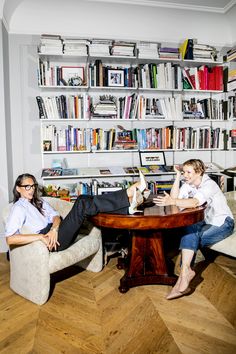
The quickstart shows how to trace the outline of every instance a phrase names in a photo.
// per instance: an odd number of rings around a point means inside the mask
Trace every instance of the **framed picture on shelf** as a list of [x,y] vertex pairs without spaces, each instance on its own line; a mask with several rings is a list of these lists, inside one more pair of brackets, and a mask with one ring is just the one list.
[[62,83],[66,86],[80,86],[84,84],[84,67],[74,66],[62,66],[61,69],[61,79]]
[[144,152],[140,152],[140,158],[141,166],[145,166],[160,165],[165,166],[166,164],[164,152],[159,152],[155,151],[151,152],[146,152],[146,151]]
[[124,87],[124,70],[118,69],[108,69],[108,86],[111,87]]

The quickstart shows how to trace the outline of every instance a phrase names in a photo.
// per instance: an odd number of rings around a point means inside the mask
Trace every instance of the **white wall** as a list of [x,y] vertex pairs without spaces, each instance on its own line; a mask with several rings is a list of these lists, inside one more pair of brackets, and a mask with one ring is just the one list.
[[232,46],[235,45],[236,45],[236,5],[234,5],[227,14],[226,13],[228,24],[229,22],[231,38]]
[[43,0],[39,1],[35,0],[25,0],[17,7],[10,20],[9,27],[11,33],[26,33],[31,34],[54,33],[65,34],[69,35],[120,38],[170,41],[179,42],[185,38],[197,38],[202,42],[223,46],[231,44],[231,37],[229,23],[225,15],[216,13],[191,11],[157,7],[143,6],[136,6],[120,4],[112,4],[99,2],[71,0]]
[[20,174],[27,172],[33,172],[38,178],[41,164],[40,145],[40,128],[35,96],[39,93],[37,85],[37,45],[39,38],[25,35],[9,35],[10,67],[10,90],[11,112],[11,133],[12,149],[14,153],[12,157],[12,167],[13,181]]
[[[0,251],[5,250],[6,246],[1,237],[4,230],[2,222],[2,209],[8,202],[8,174],[7,159],[6,136],[5,108],[4,80],[0,80],[0,124],[1,128],[0,151]],[[0,21],[0,77],[4,79],[3,49],[3,34],[2,21]]]

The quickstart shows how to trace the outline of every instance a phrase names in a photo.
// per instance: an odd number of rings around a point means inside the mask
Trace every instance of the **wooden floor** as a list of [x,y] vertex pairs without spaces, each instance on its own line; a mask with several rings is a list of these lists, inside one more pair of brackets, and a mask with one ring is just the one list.
[[125,294],[119,293],[118,288],[119,280],[124,271],[116,269],[116,259],[111,260],[103,271],[99,273],[94,273],[83,271],[78,272],[78,268],[73,267],[53,278],[56,282],[51,298],[45,305],[41,306],[36,305],[13,293],[9,288],[9,264],[4,254],[0,254],[0,353],[21,354],[28,353],[49,354],[60,353],[107,353],[138,353],[142,354],[151,353],[173,353],[196,354],[203,353],[236,354],[236,260],[219,255],[215,261],[207,265],[205,261],[198,265],[199,274],[194,281],[195,291],[188,296],[170,301],[165,300],[165,296],[171,288],[167,286],[145,286],[131,289]]

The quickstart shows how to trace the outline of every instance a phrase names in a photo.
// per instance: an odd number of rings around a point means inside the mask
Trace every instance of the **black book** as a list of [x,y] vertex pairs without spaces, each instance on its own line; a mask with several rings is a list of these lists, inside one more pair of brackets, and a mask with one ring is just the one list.
[[43,100],[41,96],[36,96],[36,100],[38,105],[39,113],[39,118],[42,119],[47,119],[47,116]]
[[99,77],[100,69],[100,65],[102,65],[102,64],[101,60],[97,59],[96,61],[95,59],[95,63],[94,65],[96,68],[96,75],[95,82],[95,86],[100,86],[100,81],[99,79],[100,75]]
[[65,95],[61,95],[60,98],[62,110],[62,117],[64,118],[68,118],[67,110],[66,97]]
[[187,48],[185,55],[185,58],[183,59],[192,60],[194,59],[193,54],[193,39],[188,39],[188,43]]

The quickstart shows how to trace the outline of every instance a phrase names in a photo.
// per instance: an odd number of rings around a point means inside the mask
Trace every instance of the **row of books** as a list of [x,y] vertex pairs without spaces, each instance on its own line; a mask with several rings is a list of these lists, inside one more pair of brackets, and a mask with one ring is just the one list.
[[41,130],[42,138],[42,150],[46,152],[49,151],[91,151],[92,146],[93,142],[93,135],[94,137],[93,129],[87,128],[76,128],[69,125],[65,128],[56,127],[55,125],[49,125],[45,126],[42,126],[42,132]]
[[39,57],[37,73],[38,75],[38,82],[39,86],[87,86],[87,72],[86,74],[87,67],[85,64],[81,64],[81,62],[79,66],[62,66],[51,64],[50,60],[46,60]]
[[[118,190],[128,188],[132,182],[124,180],[120,182],[116,182],[112,183],[104,181],[99,182],[94,179],[90,183],[82,182],[64,184],[60,185],[54,184],[43,185],[43,195],[46,196],[57,197],[68,201],[72,201],[76,199],[80,195],[100,195],[105,193],[114,192]],[[151,194],[156,194],[161,191],[161,192],[165,191],[169,192],[173,184],[173,180],[168,180],[164,181],[148,181],[148,188],[151,192]]]
[[231,131],[227,131],[226,129],[218,128],[214,129],[210,127],[201,128],[197,127],[196,128],[190,127],[179,128],[171,126],[162,128],[158,128],[140,129],[138,132],[138,146],[140,150],[153,149],[172,149],[176,150],[183,149],[227,149],[232,147],[231,136]]
[[71,95],[65,96],[67,95],[51,96],[36,96],[37,103],[39,112],[39,118],[42,119],[90,119],[90,96],[86,94],[82,95],[79,95]]
[[204,127],[201,128],[197,127],[175,127],[172,125],[160,128],[153,128],[126,130],[122,131],[114,128],[107,130],[100,128],[76,128],[70,125],[66,128],[58,129],[55,125],[42,126],[42,147],[43,151],[87,151],[126,150],[134,150],[171,149],[223,149],[234,148],[233,138],[235,130],[229,130],[220,128]]
[[90,87],[131,87],[135,88],[138,86],[137,79],[137,66],[129,66],[131,65],[123,66],[125,65],[116,66],[106,65],[102,63],[102,60],[96,59],[94,63],[89,63],[89,77]]
[[181,95],[176,95],[175,97],[155,98],[145,97],[141,95],[134,94],[130,95],[127,95],[123,97],[112,97],[112,100],[104,100],[100,99],[98,103],[95,103],[95,99],[91,97],[91,118],[97,118],[101,117],[124,119],[136,119],[140,120],[148,118],[164,118],[168,120],[181,120],[183,116],[182,117],[181,104]]
[[195,67],[187,68],[189,67],[184,67],[182,71],[183,75],[183,88],[185,89],[202,90],[209,90],[213,91],[216,90],[223,91],[223,67],[221,66],[217,66],[210,68],[205,65],[203,65],[199,67]]
[[194,119],[204,119],[227,120],[227,101],[226,101],[219,99],[208,98],[202,99],[197,99],[194,97],[191,98],[182,100],[182,104],[183,118]]
[[169,89],[173,89],[182,90],[183,86],[182,81],[182,69],[177,65],[173,64],[169,62],[167,63],[162,63],[158,64],[154,63],[144,64],[140,64],[137,68],[138,87],[143,88]]
[[218,50],[217,52],[216,48],[210,45],[197,43],[197,39],[187,39],[181,44],[180,48],[180,51],[182,59],[191,60],[197,60],[201,61],[205,60],[210,61],[210,60],[215,61],[217,60]]
[[[159,58],[170,59],[179,59],[179,58],[191,60],[192,59],[205,59],[215,61],[217,58],[218,53],[215,47],[204,44],[198,44],[196,39],[186,39],[180,47],[162,47],[160,43],[154,42],[139,41],[135,42],[106,39],[84,39],[71,37],[63,38],[59,35],[53,35],[43,34],[41,37],[40,44],[38,48],[39,53],[46,54],[62,54],[84,56],[90,55],[93,56],[118,56],[146,58],[151,58],[155,59]],[[230,58],[231,53],[227,54]]]
[[138,175],[140,170],[146,175],[160,174],[163,172],[173,172],[173,166],[152,165],[152,166],[139,167],[135,166],[128,166],[124,167],[120,166],[104,167],[91,167],[69,168],[62,168],[58,167],[54,168],[44,168],[42,171],[41,177],[61,177],[59,176],[68,177],[77,176],[81,177],[86,176],[117,176],[134,175]]
[[89,64],[87,74],[87,64],[82,64],[79,66],[69,66],[71,67],[53,65],[47,60],[39,59],[38,74],[38,84],[41,86],[83,86],[87,87],[88,83],[92,87],[124,87],[148,89],[155,89],[180,90],[184,89],[205,90],[223,90],[223,66],[217,66],[210,68],[206,65],[190,68],[186,67],[182,69],[181,67],[170,62],[157,64],[156,63],[142,64],[135,66],[116,66],[104,65],[101,60],[97,59],[94,63]]
[[163,47],[157,43],[153,42],[149,42],[141,41],[136,44],[137,54],[138,58],[143,58],[158,59],[156,58],[171,60],[178,60],[180,59],[180,55],[179,48],[175,47]]
[[[115,86],[122,87],[163,89],[174,90],[172,89],[182,90],[184,81],[189,79],[189,85],[185,85],[187,89],[208,90],[206,89],[217,90],[223,89],[223,85],[220,89],[220,82],[223,83],[223,69],[212,69],[214,75],[208,74],[208,70],[210,71],[207,66],[201,67],[205,70],[199,70],[199,74],[197,68],[192,68],[187,70],[187,68],[181,69],[180,66],[169,63],[171,62],[157,64],[155,63],[141,64],[137,66],[123,67],[113,67],[103,64],[101,60],[97,59],[94,63],[89,65],[90,87],[104,87]],[[194,70],[194,74],[196,78],[193,83],[192,73],[188,75],[186,73],[190,70]],[[115,73],[118,77],[117,82],[112,81],[112,74],[114,77]],[[208,75],[211,81],[208,89]],[[222,72],[221,76],[217,75],[219,71]]]
[[[181,120],[184,118],[194,118],[223,120],[227,120],[227,101],[220,99],[207,98],[201,99],[191,98],[182,100],[182,96],[178,93],[173,97],[165,97],[161,98],[147,97],[133,93],[133,94],[120,97],[110,95],[94,96],[92,97],[87,94],[74,95],[44,96],[36,96],[36,100],[38,105],[40,119],[91,119],[95,118],[126,119],[133,119],[142,120],[150,118],[157,118],[169,120]],[[234,101],[234,96],[229,98],[230,118]]]

